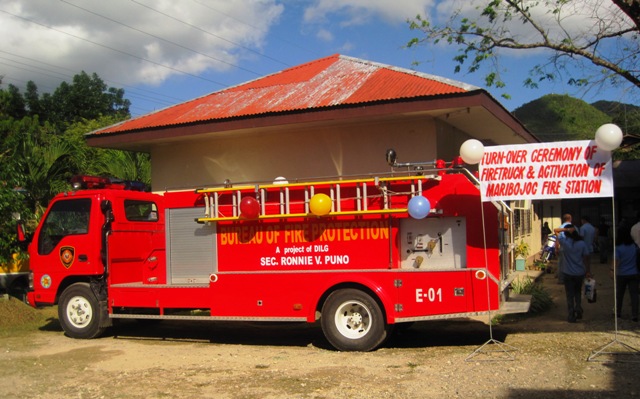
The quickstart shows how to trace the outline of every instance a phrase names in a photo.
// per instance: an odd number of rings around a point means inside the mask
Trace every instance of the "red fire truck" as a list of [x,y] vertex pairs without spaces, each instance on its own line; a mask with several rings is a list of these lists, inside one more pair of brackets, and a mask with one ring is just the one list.
[[387,158],[394,168],[386,175],[299,182],[280,180],[267,184],[230,184],[193,190],[158,193],[135,191],[128,184],[95,177],[78,177],[73,183],[80,189],[53,198],[29,245],[31,280],[28,301],[33,307],[59,305],[59,320],[67,336],[86,339],[97,337],[116,319],[288,321],[319,322],[328,342],[340,351],[369,351],[381,345],[398,323],[528,310],[526,306],[509,309],[507,263],[501,261],[498,219],[503,206],[482,202],[473,176],[457,163],[398,164],[392,152]]

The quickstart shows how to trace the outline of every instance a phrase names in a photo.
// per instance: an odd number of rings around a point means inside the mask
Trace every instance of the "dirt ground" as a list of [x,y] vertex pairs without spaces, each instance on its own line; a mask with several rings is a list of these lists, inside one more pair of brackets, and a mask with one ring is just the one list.
[[65,337],[55,316],[29,330],[18,332],[5,331],[0,340],[0,361],[3,371],[0,380],[0,398],[226,398],[240,399],[267,398],[537,398],[610,398],[640,396],[640,357],[635,350],[640,347],[639,325],[629,320],[629,306],[626,301],[616,334],[613,313],[613,291],[607,265],[594,263],[593,269],[598,285],[598,301],[594,304],[585,303],[584,319],[574,324],[567,323],[563,288],[550,273],[542,276],[543,283],[553,296],[556,307],[541,315],[523,318],[507,318],[491,329],[485,321],[456,320],[419,323],[404,332],[395,334],[381,349],[370,353],[342,353],[330,349],[317,325],[202,322],[191,323],[163,322],[151,325],[132,321],[124,323],[100,339],[76,340]]

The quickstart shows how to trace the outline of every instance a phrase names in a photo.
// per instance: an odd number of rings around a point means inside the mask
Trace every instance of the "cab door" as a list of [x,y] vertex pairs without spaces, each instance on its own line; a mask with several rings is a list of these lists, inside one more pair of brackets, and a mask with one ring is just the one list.
[[114,217],[108,239],[109,287],[120,284],[162,284],[166,283],[164,222],[163,224],[161,213],[161,198],[147,194],[143,197],[124,191],[128,196],[118,196],[113,203],[113,211]]
[[104,270],[101,258],[101,227],[103,217],[94,197],[62,197],[52,203],[35,237],[33,244],[35,248],[30,253],[31,257],[30,262],[34,277],[35,301],[39,303],[54,303],[58,286],[66,277],[74,275],[93,275],[102,274]]

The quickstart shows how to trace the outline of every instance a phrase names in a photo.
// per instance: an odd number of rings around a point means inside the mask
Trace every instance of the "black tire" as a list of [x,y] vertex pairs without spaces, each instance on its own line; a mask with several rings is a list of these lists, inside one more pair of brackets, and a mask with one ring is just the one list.
[[60,298],[58,306],[58,312],[60,324],[68,337],[82,339],[91,339],[97,337],[103,333],[105,328],[101,326],[102,318],[108,316],[102,314],[98,300],[90,287],[88,283],[76,283],[65,289]]
[[331,293],[322,307],[321,324],[324,335],[331,345],[339,351],[370,351],[375,349],[385,341],[389,334],[390,329],[378,304],[371,296],[357,289],[342,289]]

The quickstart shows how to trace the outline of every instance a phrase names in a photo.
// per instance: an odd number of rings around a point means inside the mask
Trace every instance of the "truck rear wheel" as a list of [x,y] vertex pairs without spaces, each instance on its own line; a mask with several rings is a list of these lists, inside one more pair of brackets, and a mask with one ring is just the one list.
[[62,294],[59,301],[58,312],[60,324],[67,335],[72,338],[87,339],[95,338],[103,333],[105,328],[101,327],[102,315],[100,309],[98,300],[90,287],[88,283],[77,283],[68,287]]
[[324,335],[332,346],[341,351],[370,351],[375,349],[384,342],[388,335],[389,329],[379,305],[371,296],[357,289],[341,289],[329,295],[322,308],[321,324]]

